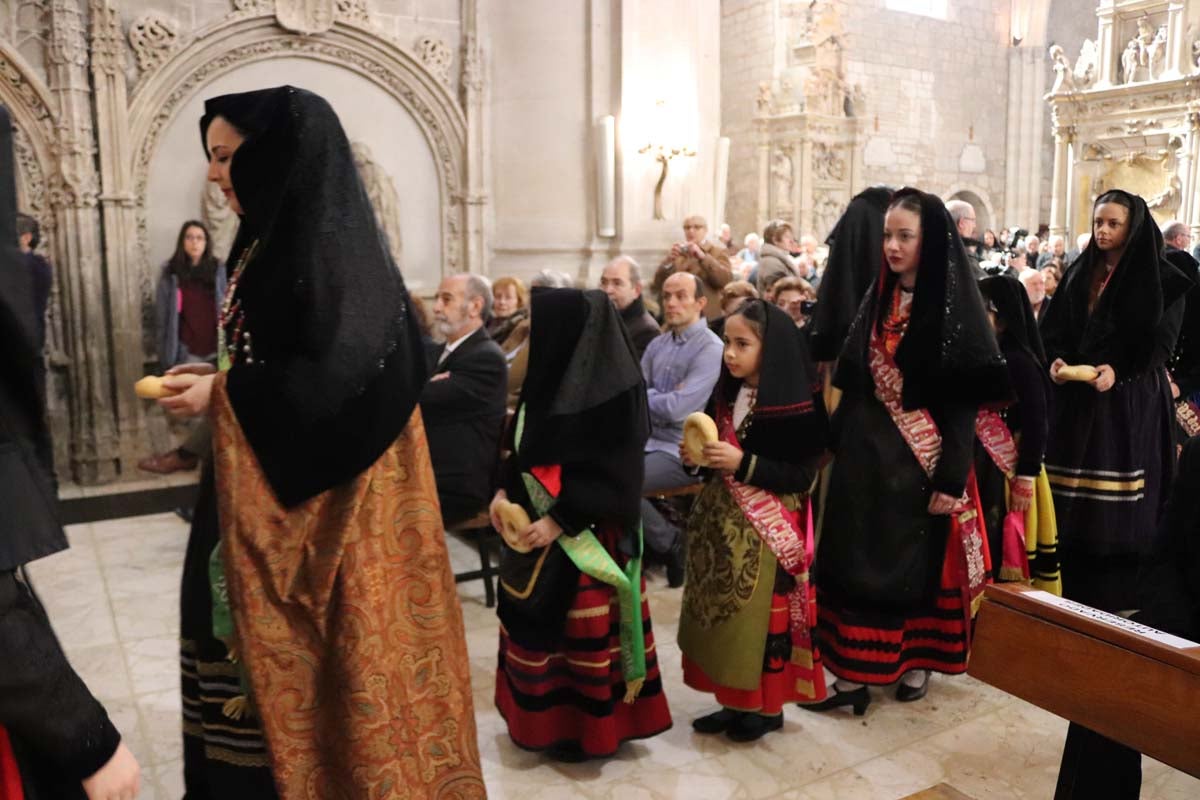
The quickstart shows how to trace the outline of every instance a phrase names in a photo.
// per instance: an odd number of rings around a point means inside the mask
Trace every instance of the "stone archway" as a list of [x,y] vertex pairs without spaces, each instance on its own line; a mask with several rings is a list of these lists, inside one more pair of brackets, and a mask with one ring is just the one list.
[[161,65],[141,79],[131,93],[128,115],[130,164],[124,166],[136,205],[136,234],[145,300],[150,296],[146,197],[151,165],[163,134],[185,103],[213,81],[241,67],[278,57],[305,58],[346,68],[380,87],[413,117],[429,145],[438,177],[441,207],[441,238],[444,269],[451,271],[479,266],[466,263],[467,127],[465,115],[446,85],[411,54],[375,30],[342,20],[320,35],[302,36],[283,29],[271,14],[249,17],[234,15],[209,27],[179,49],[162,58]]
[[[7,107],[13,120],[15,131],[14,142],[18,199],[22,210],[31,213],[41,221],[47,234],[53,229],[53,217],[51,213],[48,183],[45,170],[52,162],[52,143],[55,139],[55,117],[49,91],[28,67],[20,55],[5,42],[0,41],[0,102]],[[44,239],[49,242],[54,238],[45,234]]]

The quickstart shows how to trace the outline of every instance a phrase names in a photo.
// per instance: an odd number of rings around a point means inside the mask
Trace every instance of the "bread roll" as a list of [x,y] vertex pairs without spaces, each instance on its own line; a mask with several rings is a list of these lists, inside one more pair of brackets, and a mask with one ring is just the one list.
[[146,376],[135,383],[134,389],[137,396],[144,399],[157,399],[179,395],[180,392],[166,388],[163,384],[163,378],[158,376]]
[[1071,365],[1061,367],[1056,375],[1060,380],[1071,381],[1091,382],[1097,378],[1099,373],[1095,367],[1088,365]]
[[685,450],[690,460],[697,465],[707,466],[703,453],[704,444],[718,441],[718,434],[716,425],[712,418],[702,412],[696,412],[691,414],[685,419],[683,433]]
[[499,532],[506,544],[513,550],[519,553],[528,553],[532,548],[521,539],[521,534],[530,526],[531,522],[528,515],[520,505],[507,500],[503,500],[498,503],[497,514],[501,523],[501,528]]

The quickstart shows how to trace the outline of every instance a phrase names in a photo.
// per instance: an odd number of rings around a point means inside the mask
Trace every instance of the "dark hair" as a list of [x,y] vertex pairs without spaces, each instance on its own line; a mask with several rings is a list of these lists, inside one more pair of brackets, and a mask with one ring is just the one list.
[[694,297],[698,300],[704,296],[704,285],[702,279],[697,275],[693,273],[681,271],[673,274],[685,274],[691,276],[695,283],[695,292]]
[[1125,208],[1131,216],[1133,211],[1133,206],[1131,201],[1127,194],[1118,190],[1110,190],[1100,195],[1096,200],[1093,206],[1094,209],[1105,203],[1115,203]]
[[18,213],[16,221],[18,239],[21,235],[31,234],[30,249],[36,249],[40,242],[40,226],[36,218],[26,213]]
[[[181,226],[177,239],[177,245],[169,263],[172,273],[181,278],[187,277],[198,278],[206,283],[214,283],[217,266],[217,260],[212,253],[212,239],[209,231],[203,222],[196,220],[188,220]],[[205,248],[197,265],[193,266],[190,258],[184,250],[184,244],[186,233],[190,228],[199,228],[205,235]]]
[[889,212],[894,209],[900,208],[915,214],[920,218],[922,211],[921,202],[919,196],[915,194],[899,194],[890,202],[887,209]]
[[764,338],[764,331],[767,317],[766,302],[759,298],[750,298],[727,316],[726,320],[735,316],[742,316],[760,340]]

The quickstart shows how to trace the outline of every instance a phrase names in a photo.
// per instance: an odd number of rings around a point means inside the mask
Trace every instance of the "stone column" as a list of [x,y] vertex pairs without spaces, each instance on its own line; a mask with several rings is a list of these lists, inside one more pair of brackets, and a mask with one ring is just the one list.
[[462,101],[466,118],[467,155],[464,193],[460,200],[463,206],[465,249],[463,262],[458,269],[479,273],[486,272],[486,236],[484,207],[486,203],[485,162],[486,135],[485,126],[485,85],[479,33],[478,0],[462,0],[462,14],[464,34],[462,54]]
[[1193,196],[1200,187],[1200,112],[1194,111],[1188,114],[1189,134],[1188,148],[1190,152],[1188,178],[1185,182],[1185,186],[1189,187],[1185,196],[1185,202],[1191,203],[1185,218],[1189,226],[1193,239],[1200,241],[1200,200]]
[[136,204],[131,185],[127,96],[125,72],[125,51],[118,12],[108,0],[90,0],[92,56],[91,65],[95,97],[101,188],[99,199],[104,232],[104,250],[113,352],[113,375],[116,383],[115,406],[122,471],[130,471],[149,441],[142,404],[132,392],[132,384],[143,375],[143,337],[139,266],[136,250]]
[[1068,249],[1073,246],[1074,240],[1082,231],[1075,229],[1077,214],[1078,178],[1078,157],[1079,153],[1074,126],[1070,130],[1068,150],[1068,162],[1066,186],[1066,213],[1065,234],[1068,238]]
[[770,217],[770,197],[771,179],[770,168],[771,152],[769,134],[765,131],[765,125],[760,128],[758,150],[758,193],[756,209],[756,220],[755,229],[760,231],[764,229]]
[[795,178],[794,183],[798,188],[798,199],[793,207],[798,210],[796,233],[797,240],[803,234],[813,233],[814,224],[813,214],[814,198],[814,191],[812,165],[813,142],[806,131],[800,146],[799,158],[793,157],[793,166]]
[[1098,74],[1096,82],[1092,88],[1107,88],[1114,84],[1116,73],[1116,63],[1120,53],[1116,51],[1115,34],[1113,20],[1113,9],[1109,7],[1098,10],[1099,22],[1097,45],[1099,53],[1098,58]]
[[1191,70],[1183,67],[1190,64],[1191,48],[1191,43],[1187,34],[1187,22],[1185,14],[1185,3],[1180,0],[1172,0],[1168,7],[1167,54],[1162,78],[1178,77]]
[[92,122],[91,94],[87,70],[88,56],[82,13],[73,0],[50,0],[48,18],[47,67],[49,87],[59,106],[55,160],[49,167],[50,204],[56,220],[55,260],[63,305],[71,426],[69,450],[70,477],[83,484],[111,482],[118,476],[120,451],[114,408],[115,388],[112,381],[111,332],[108,319],[107,289],[103,265],[103,243],[98,205],[99,186],[95,163],[96,146]]
[[1068,132],[1056,125],[1054,129],[1054,141],[1055,145],[1052,184],[1050,231],[1051,235],[1064,235],[1067,229],[1066,214],[1067,205],[1066,196],[1069,192],[1068,177],[1068,168],[1070,157],[1069,147],[1070,141]]
[[1040,221],[1042,192],[1042,150],[1043,146],[1045,103],[1035,100],[1045,95],[1045,78],[1048,71],[1046,51],[1040,46],[1010,48],[1009,63],[1006,170],[1004,219],[1000,226],[1021,226],[1034,230]]

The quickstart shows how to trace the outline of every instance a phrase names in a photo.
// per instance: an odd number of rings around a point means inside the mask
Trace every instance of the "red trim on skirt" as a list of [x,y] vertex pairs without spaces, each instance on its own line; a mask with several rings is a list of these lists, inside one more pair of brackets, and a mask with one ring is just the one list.
[[[768,716],[780,714],[785,704],[797,702],[810,703],[824,698],[824,692],[816,698],[796,688],[798,683],[811,683],[814,675],[820,676],[821,665],[817,659],[811,672],[775,655],[766,656],[758,688],[747,690],[722,686],[709,678],[698,664],[684,654],[682,658],[685,685],[695,690],[714,694],[716,700],[723,707],[743,711],[752,711]],[[772,594],[768,635],[786,635],[789,631],[788,599],[786,594]]]
[[588,757],[613,755],[623,741],[650,737],[671,728],[672,722],[666,698],[663,692],[643,579],[642,586],[642,609],[647,673],[641,693],[631,705],[623,702],[625,686],[620,663],[619,612],[614,589],[583,574],[565,628],[562,648],[554,653],[524,648],[512,640],[501,626],[495,704],[507,723],[510,736],[516,744],[526,749],[542,750],[557,744],[576,743]]
[[0,800],[23,800],[24,796],[21,778],[8,735],[4,727],[0,725]]

